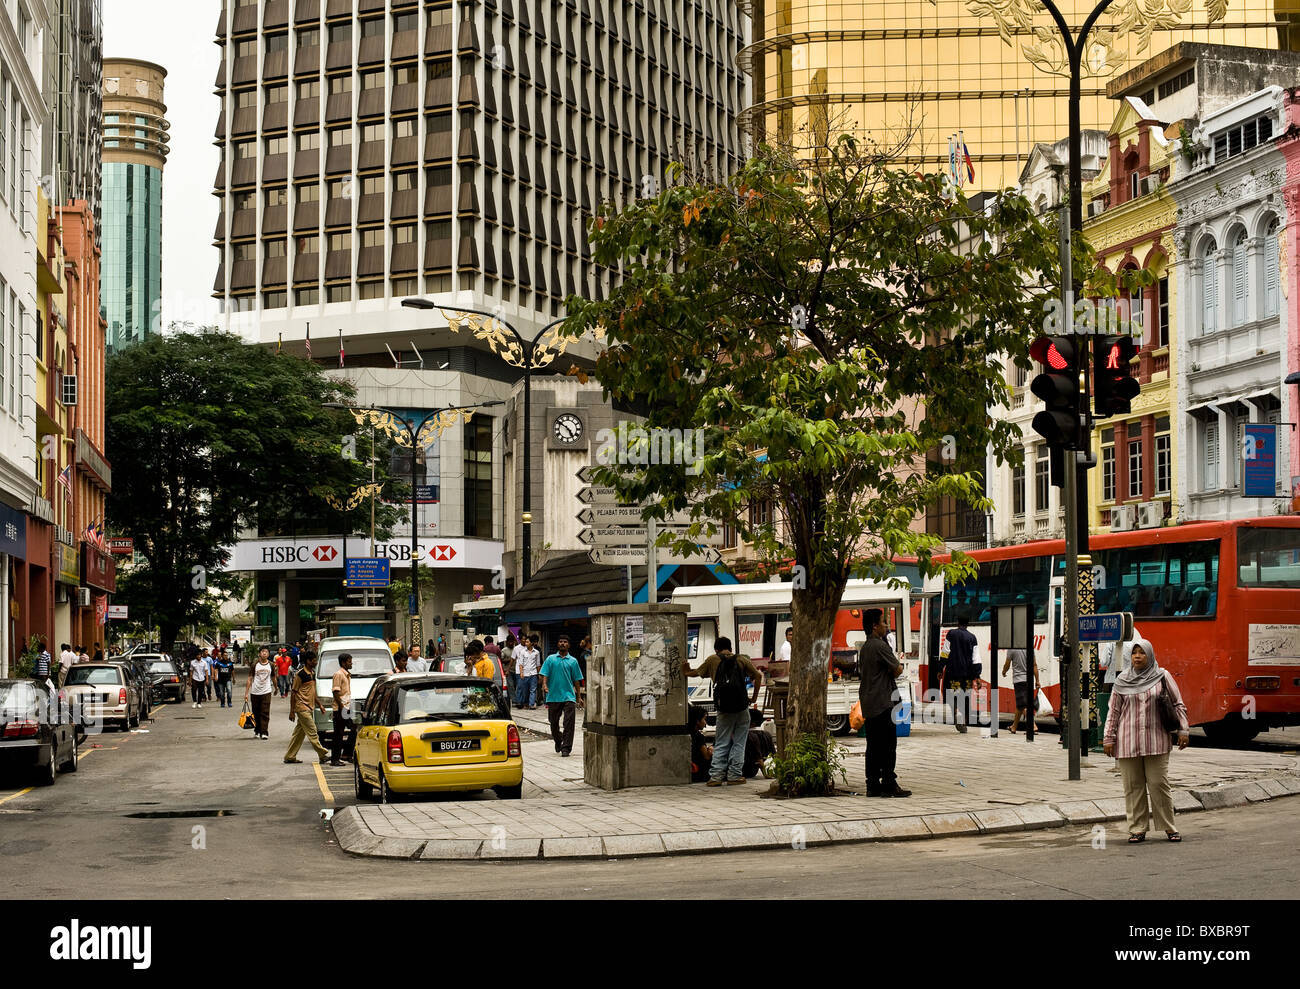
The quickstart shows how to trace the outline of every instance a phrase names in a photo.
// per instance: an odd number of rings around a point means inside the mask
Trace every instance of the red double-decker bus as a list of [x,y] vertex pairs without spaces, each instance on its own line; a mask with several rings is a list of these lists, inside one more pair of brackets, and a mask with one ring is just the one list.
[[[1096,612],[1132,612],[1138,631],[1152,642],[1158,663],[1178,679],[1192,725],[1201,725],[1210,737],[1243,741],[1268,728],[1300,724],[1300,517],[1279,516],[1226,522],[1208,522],[1092,536],[1089,551],[1095,568]],[[980,645],[984,679],[989,680],[990,619],[995,606],[1031,602],[1035,610],[1035,653],[1046,694],[1057,711],[1060,705],[1060,637],[1063,629],[1065,560],[1063,539],[968,552],[979,564],[979,576],[963,583],[946,583],[942,598],[940,639],[964,613]],[[999,709],[1013,711],[1012,684],[999,682]]]

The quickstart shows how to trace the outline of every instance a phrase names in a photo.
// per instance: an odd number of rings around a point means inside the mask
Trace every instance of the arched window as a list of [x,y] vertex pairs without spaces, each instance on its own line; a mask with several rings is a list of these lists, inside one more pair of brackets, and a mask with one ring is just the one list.
[[1249,291],[1247,256],[1247,233],[1243,229],[1237,231],[1233,238],[1231,255],[1232,263],[1232,325],[1239,326],[1246,322],[1248,309]]
[[1216,244],[1213,240],[1207,239],[1201,248],[1202,310],[1202,334],[1208,334],[1216,331],[1218,327],[1217,315],[1218,299],[1218,264]]
[[1280,309],[1279,281],[1280,277],[1279,262],[1279,246],[1278,242],[1280,226],[1278,219],[1274,217],[1265,223],[1260,291],[1262,306],[1261,316],[1276,316]]

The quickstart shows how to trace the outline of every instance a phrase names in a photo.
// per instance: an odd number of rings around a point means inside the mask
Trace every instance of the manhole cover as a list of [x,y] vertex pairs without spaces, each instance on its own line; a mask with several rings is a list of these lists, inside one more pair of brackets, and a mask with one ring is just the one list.
[[197,818],[204,817],[219,817],[234,816],[236,812],[226,809],[201,809],[197,810],[163,811],[136,812],[123,815],[128,818],[145,819]]

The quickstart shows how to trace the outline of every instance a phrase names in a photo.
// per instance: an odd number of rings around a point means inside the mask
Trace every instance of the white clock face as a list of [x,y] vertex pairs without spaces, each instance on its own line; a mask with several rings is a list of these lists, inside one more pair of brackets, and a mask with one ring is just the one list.
[[583,430],[582,420],[574,414],[566,413],[556,417],[553,424],[554,434],[557,440],[564,443],[574,443],[582,436]]

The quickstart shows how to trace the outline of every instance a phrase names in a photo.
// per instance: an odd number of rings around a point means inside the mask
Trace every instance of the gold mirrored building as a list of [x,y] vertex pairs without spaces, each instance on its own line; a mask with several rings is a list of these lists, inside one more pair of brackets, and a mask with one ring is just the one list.
[[[738,0],[753,19],[753,41],[739,57],[752,79],[752,100],[743,121],[753,139],[808,145],[840,132],[856,133],[888,146],[910,131],[904,162],[933,168],[948,162],[948,135],[962,130],[975,167],[974,189],[994,189],[1015,183],[1023,159],[1036,142],[1053,143],[1068,130],[1068,66],[1052,19],[1036,0]],[[1082,83],[1082,127],[1106,129],[1115,113],[1105,93],[1106,82],[1180,41],[1300,50],[1300,0],[1115,0],[1091,36]],[[1059,0],[1058,6],[1076,34],[1096,0]]]

